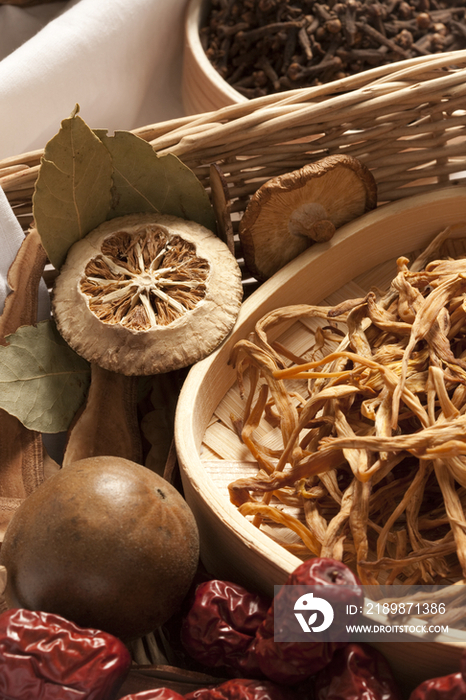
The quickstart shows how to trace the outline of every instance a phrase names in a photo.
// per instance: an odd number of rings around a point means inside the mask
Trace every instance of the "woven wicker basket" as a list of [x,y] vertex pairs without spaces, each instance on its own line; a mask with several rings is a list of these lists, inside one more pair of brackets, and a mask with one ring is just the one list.
[[[301,166],[329,154],[346,153],[357,157],[371,169],[377,182],[380,204],[400,201],[413,195],[439,195],[441,190],[466,183],[466,51],[405,61],[322,86],[252,100],[215,111],[140,128],[134,132],[149,142],[159,154],[174,153],[194,172],[209,190],[209,165],[214,162],[220,165],[229,186],[232,216],[236,228],[251,194],[268,178]],[[21,224],[26,230],[32,220],[32,197],[42,150],[0,161],[0,182]],[[435,669],[455,669],[463,641],[453,645],[433,644],[388,645],[393,648],[393,661],[407,686]],[[211,477],[204,475],[210,485],[206,492],[217,502],[207,503],[201,487],[192,481],[186,460],[198,464],[198,455],[186,455],[183,443],[180,464],[186,492],[195,512],[204,509],[203,546],[205,551],[221,553],[227,546],[218,536],[217,504],[228,511],[228,496],[211,485]],[[199,450],[208,423],[215,410],[211,397],[196,404],[197,396],[192,394],[182,401],[191,401],[199,412],[188,428],[194,432],[189,438]],[[234,379],[224,380],[225,364],[215,364],[209,380],[211,386],[221,385],[224,395]],[[242,557],[247,550],[254,556],[256,545],[252,530],[242,538],[239,553],[232,549],[227,552],[230,557]],[[244,268],[245,291],[258,285]],[[274,544],[269,551],[270,572],[276,552]],[[236,570],[241,571],[243,563],[239,560],[233,563]],[[237,242],[237,257],[243,268],[240,247]],[[272,290],[277,281],[270,280],[266,289]],[[378,263],[367,260],[369,269]],[[51,281],[55,273],[52,268],[48,273]],[[405,664],[408,652],[412,663]],[[288,555],[291,567],[295,557]],[[281,582],[268,579],[268,585]]]
[[[266,179],[320,158],[328,154],[346,153],[361,159],[372,171],[378,184],[380,203],[396,200],[414,193],[433,191],[459,177],[464,168],[466,152],[464,141],[466,134],[466,51],[458,51],[396,63],[325,85],[252,100],[215,111],[168,121],[135,130],[136,134],[150,142],[158,153],[173,153],[195,172],[205,186],[209,187],[209,163],[218,162],[229,184],[233,213],[242,213],[249,197]],[[0,184],[26,228],[31,219],[31,199],[42,150],[0,160]]]

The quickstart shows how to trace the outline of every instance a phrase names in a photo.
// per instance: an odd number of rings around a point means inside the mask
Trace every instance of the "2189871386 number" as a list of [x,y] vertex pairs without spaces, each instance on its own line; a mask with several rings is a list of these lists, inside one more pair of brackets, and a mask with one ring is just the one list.
[[374,614],[397,615],[424,615],[445,614],[447,611],[445,603],[439,602],[405,602],[379,602],[367,601],[365,609],[365,614],[370,615]]

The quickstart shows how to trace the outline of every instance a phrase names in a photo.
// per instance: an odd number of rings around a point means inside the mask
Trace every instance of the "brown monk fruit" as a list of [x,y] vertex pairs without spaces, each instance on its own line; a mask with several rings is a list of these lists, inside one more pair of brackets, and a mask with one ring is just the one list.
[[9,524],[0,555],[0,561],[7,569],[6,601],[9,606],[53,612],[82,626],[101,629],[127,641],[142,636],[165,622],[178,608],[187,592],[197,568],[199,549],[198,533],[194,516],[179,492],[164,479],[147,468],[122,458],[99,456],[78,461],[64,468],[45,482],[20,506]]

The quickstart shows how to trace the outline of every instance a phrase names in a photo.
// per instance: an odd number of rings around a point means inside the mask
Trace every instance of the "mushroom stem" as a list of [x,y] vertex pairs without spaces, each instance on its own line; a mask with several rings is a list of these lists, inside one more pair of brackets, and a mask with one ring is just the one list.
[[334,236],[336,229],[334,225],[331,221],[327,220],[320,220],[313,223],[307,235],[315,242],[322,242],[330,240]]
[[326,209],[320,204],[316,202],[308,202],[294,209],[290,217],[288,224],[288,231],[293,235],[303,237],[309,239],[314,242],[320,242],[330,240],[333,236],[336,230],[334,225],[328,217]]

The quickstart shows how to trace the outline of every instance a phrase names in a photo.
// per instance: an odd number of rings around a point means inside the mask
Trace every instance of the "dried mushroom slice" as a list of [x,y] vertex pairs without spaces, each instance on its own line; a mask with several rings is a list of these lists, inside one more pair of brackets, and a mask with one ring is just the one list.
[[345,155],[329,156],[295,171],[272,178],[262,185],[251,198],[239,225],[239,233],[245,262],[250,272],[260,280],[268,278],[314,243],[329,240],[340,226],[376,207],[377,203],[377,187],[373,176],[366,166],[356,158]]
[[236,260],[222,241],[210,231],[197,223],[169,215],[147,214],[134,214],[107,221],[72,246],[55,282],[52,302],[53,312],[59,331],[72,348],[83,357],[105,369],[127,375],[148,375],[166,372],[193,364],[212,352],[228,334],[234,325],[242,300],[241,274]]

